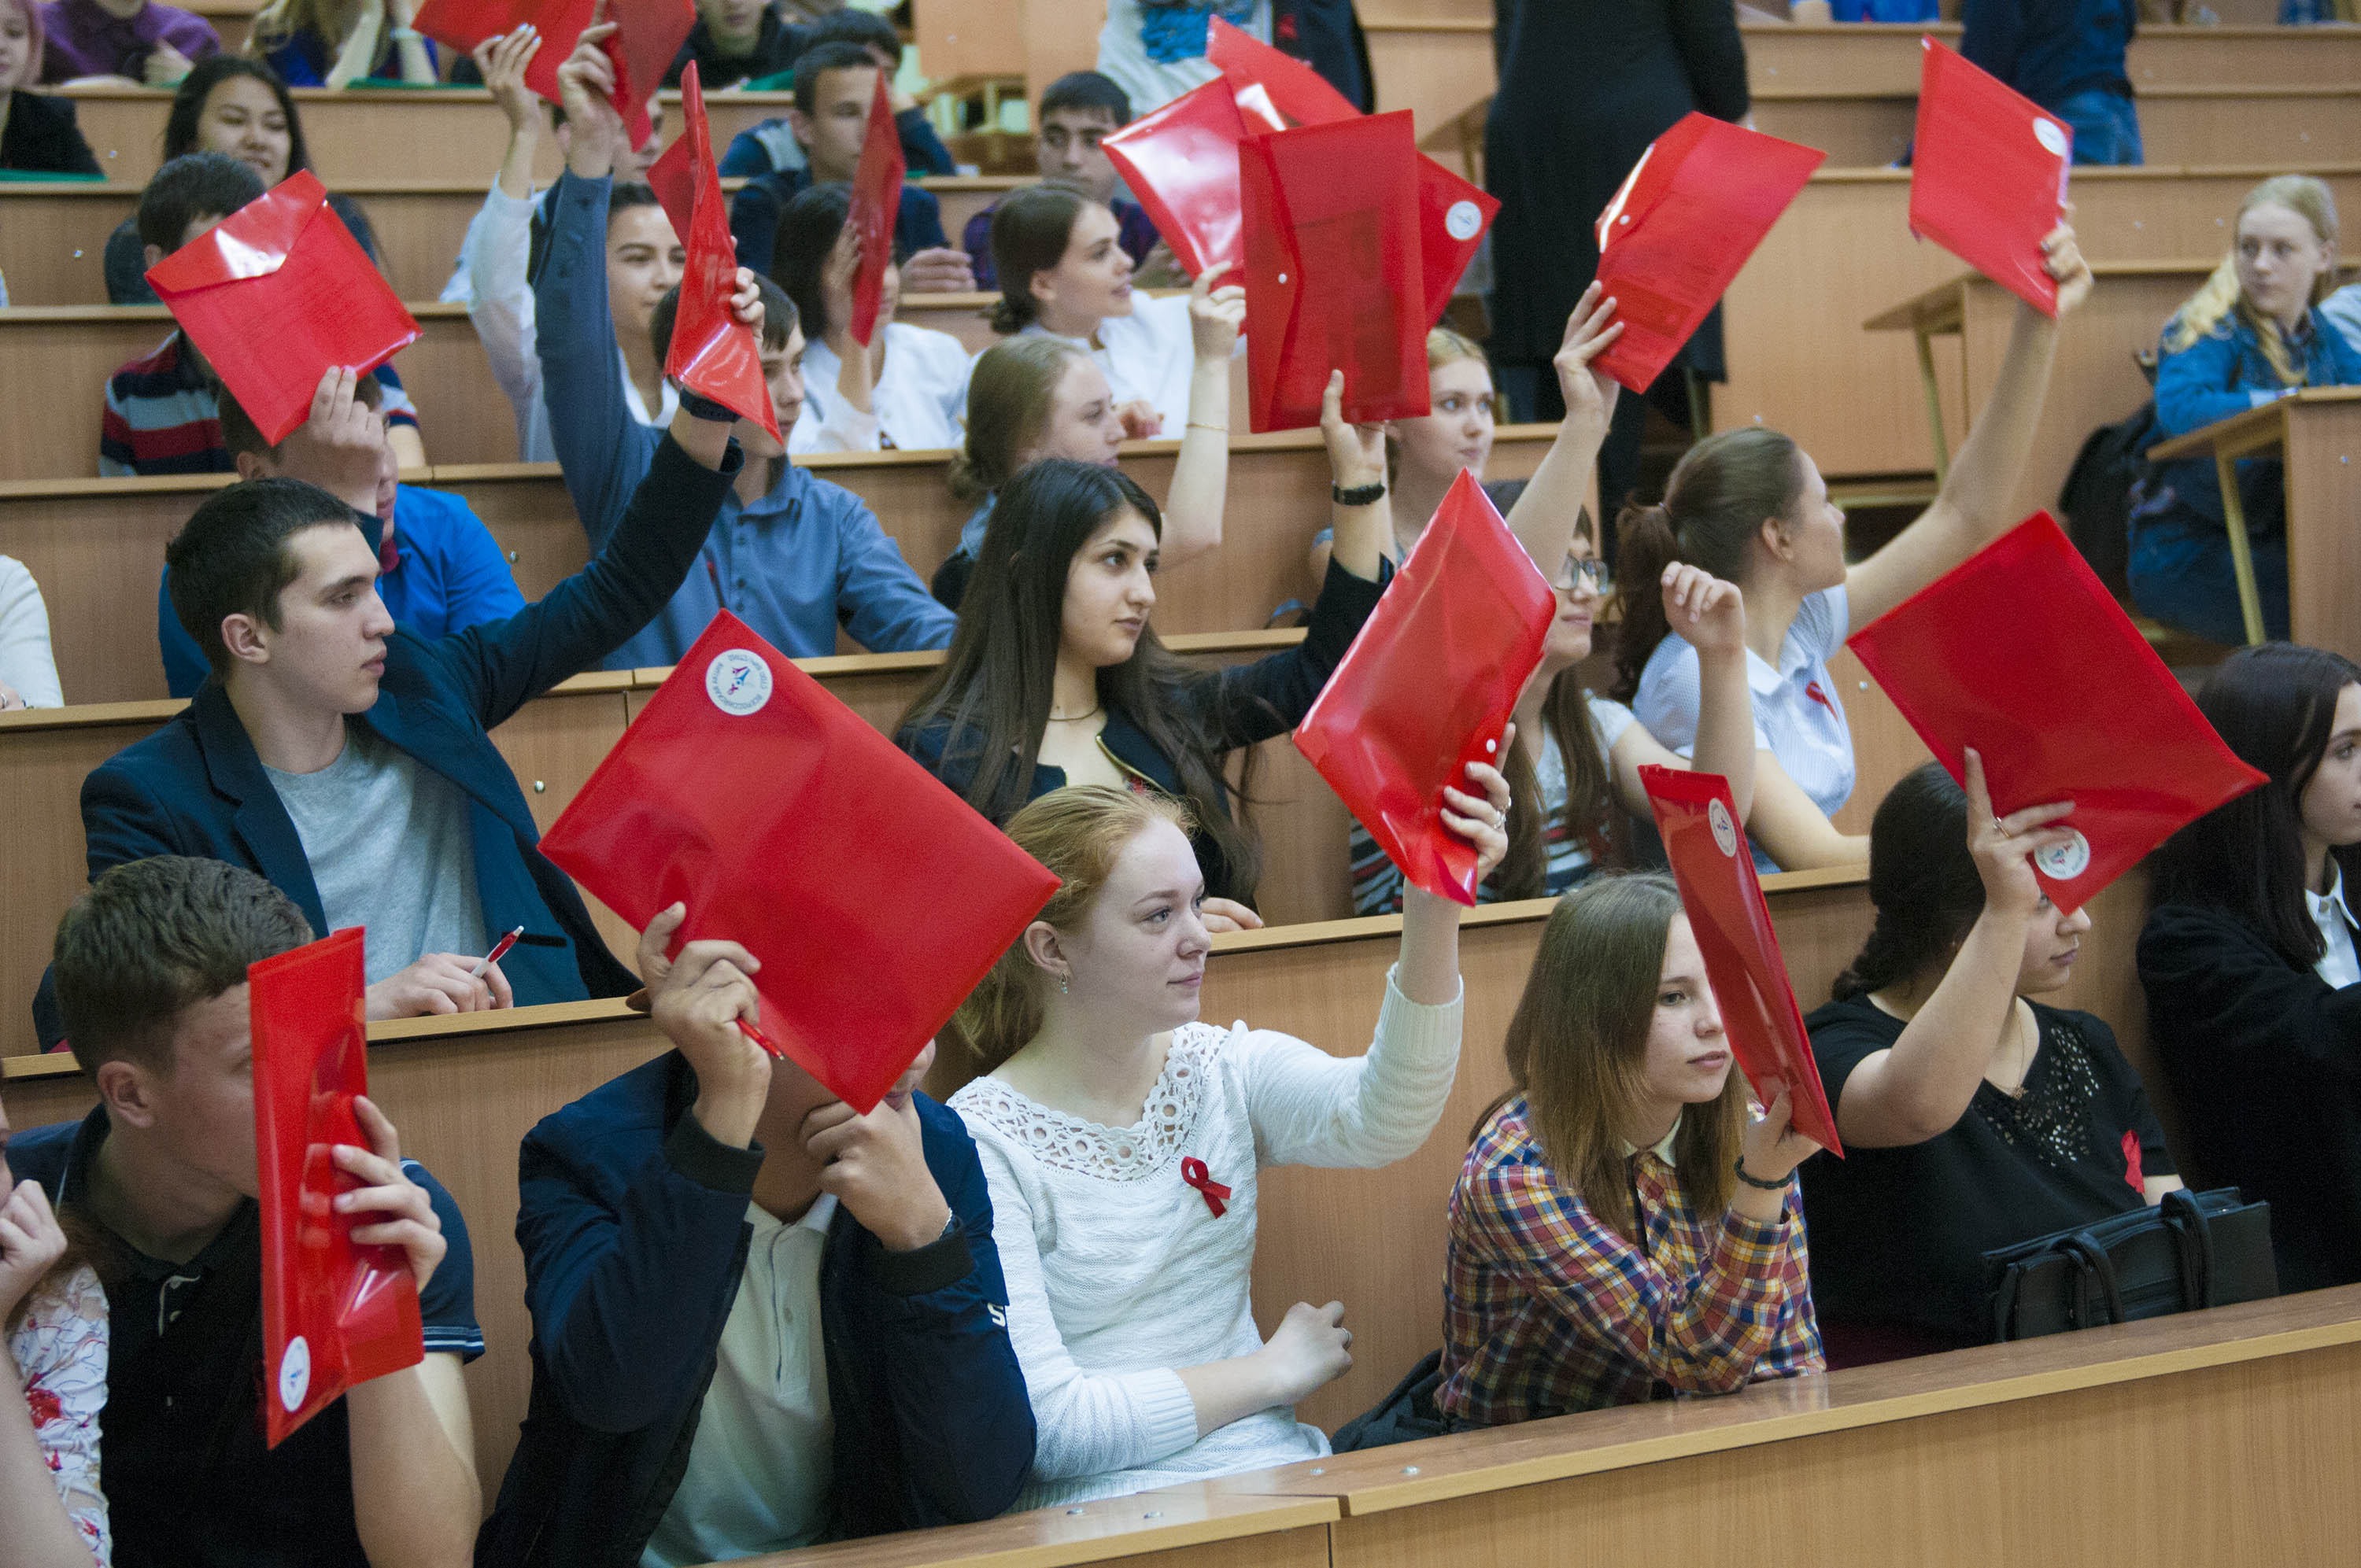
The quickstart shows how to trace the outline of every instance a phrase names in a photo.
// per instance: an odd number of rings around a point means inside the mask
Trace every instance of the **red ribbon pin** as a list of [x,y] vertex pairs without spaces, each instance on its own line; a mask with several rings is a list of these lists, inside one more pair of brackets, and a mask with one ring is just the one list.
[[1221,1218],[1226,1211],[1226,1201],[1232,1194],[1231,1187],[1212,1180],[1209,1168],[1203,1161],[1193,1157],[1184,1157],[1180,1166],[1183,1181],[1202,1195],[1213,1217]]

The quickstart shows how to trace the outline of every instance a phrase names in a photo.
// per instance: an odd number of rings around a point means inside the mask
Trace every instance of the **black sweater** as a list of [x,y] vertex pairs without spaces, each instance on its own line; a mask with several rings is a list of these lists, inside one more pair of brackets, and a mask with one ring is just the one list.
[[2137,943],[2137,967],[2148,1004],[2153,1047],[2186,1123],[2195,1185],[2233,1185],[2270,1205],[2274,1249],[2282,1290],[2292,1291],[2361,1281],[2361,985],[2333,989],[2310,968],[2294,965],[2252,927],[2224,911],[2170,903],[2152,912]]
[[5,131],[0,131],[0,170],[28,172],[98,176],[102,171],[77,125],[73,101],[19,91],[0,96],[7,110]]

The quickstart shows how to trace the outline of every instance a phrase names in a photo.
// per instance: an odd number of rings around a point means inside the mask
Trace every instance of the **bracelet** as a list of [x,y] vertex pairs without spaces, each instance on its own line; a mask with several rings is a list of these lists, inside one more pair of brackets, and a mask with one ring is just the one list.
[[1387,486],[1382,480],[1349,488],[1332,484],[1332,498],[1335,505],[1348,508],[1373,505],[1387,495]]
[[1786,1179],[1773,1181],[1759,1179],[1745,1169],[1742,1155],[1733,1164],[1733,1171],[1740,1181],[1747,1186],[1760,1190],[1779,1192],[1786,1190],[1788,1183]]
[[678,404],[682,411],[699,421],[733,423],[741,417],[736,411],[719,402],[705,397],[684,387],[677,387]]
[[1224,425],[1216,425],[1202,422],[1187,421],[1184,428],[1207,430],[1224,435],[1228,435],[1228,427]]

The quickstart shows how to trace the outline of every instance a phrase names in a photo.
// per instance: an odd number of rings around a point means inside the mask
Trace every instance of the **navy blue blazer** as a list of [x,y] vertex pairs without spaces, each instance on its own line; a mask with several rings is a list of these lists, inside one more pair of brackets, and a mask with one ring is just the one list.
[[[524,927],[526,934],[501,964],[521,1005],[629,993],[639,982],[607,949],[571,880],[538,850],[538,830],[520,785],[488,733],[537,696],[602,659],[663,609],[695,561],[742,458],[734,444],[722,472],[703,468],[666,436],[618,529],[587,567],[514,616],[432,641],[401,627],[389,637],[379,698],[357,721],[429,770],[453,782],[469,797],[477,883],[489,932]],[[300,839],[223,685],[210,679],[185,710],[157,732],[119,752],[88,775],[80,795],[91,877],[118,863],[160,855],[214,858],[259,872],[296,902],[318,933],[327,931],[319,893]],[[59,1034],[46,978],[35,1016],[45,1045]]]

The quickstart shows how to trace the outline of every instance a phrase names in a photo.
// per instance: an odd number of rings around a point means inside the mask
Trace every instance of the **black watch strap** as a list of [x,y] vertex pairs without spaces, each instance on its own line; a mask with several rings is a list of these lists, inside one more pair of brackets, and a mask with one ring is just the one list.
[[1332,484],[1332,499],[1336,505],[1347,507],[1371,506],[1387,494],[1387,486],[1383,481],[1378,481],[1366,485],[1348,488]]
[[726,406],[684,387],[676,387],[680,409],[695,419],[716,422],[734,423],[741,416]]

